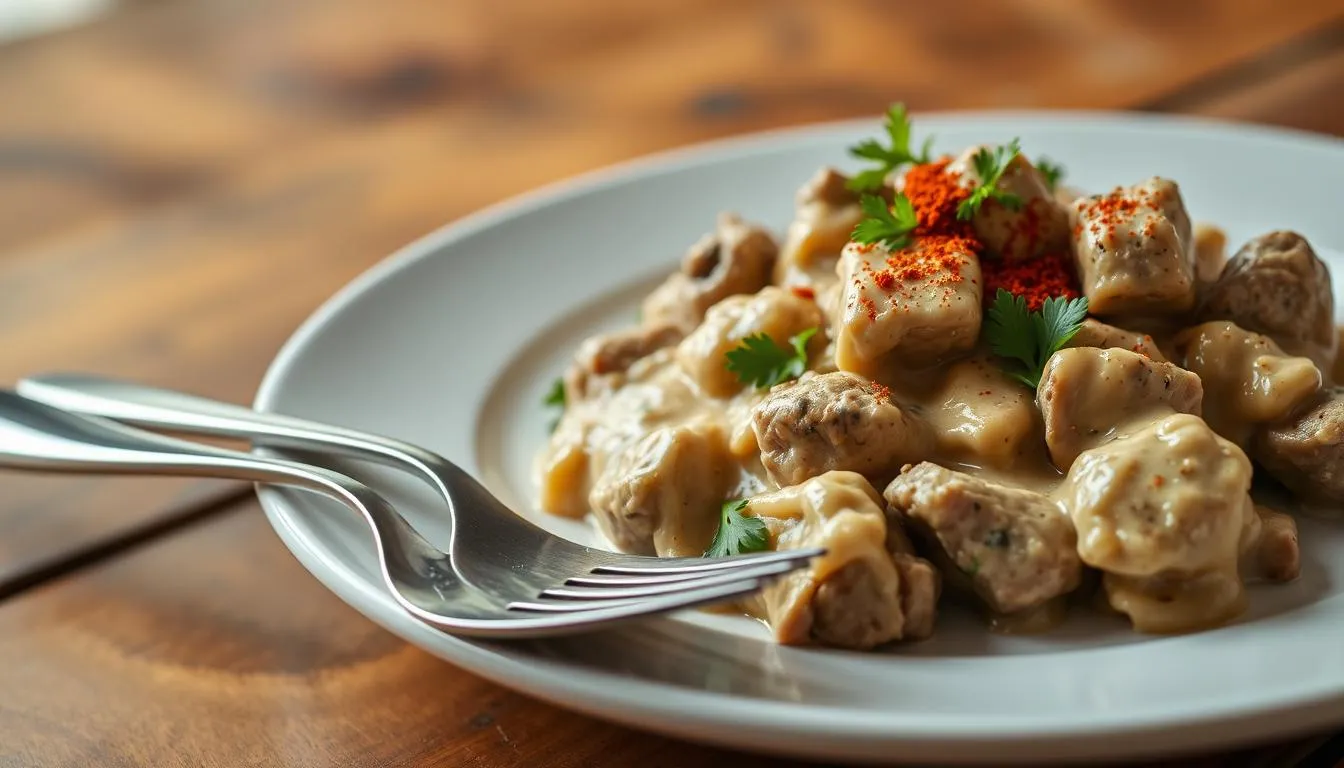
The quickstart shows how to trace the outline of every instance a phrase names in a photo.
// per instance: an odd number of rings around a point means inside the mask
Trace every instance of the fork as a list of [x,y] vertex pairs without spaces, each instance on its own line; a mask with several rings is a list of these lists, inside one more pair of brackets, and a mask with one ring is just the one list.
[[368,487],[341,474],[323,468],[194,443],[139,430],[113,421],[71,413],[0,389],[0,466],[32,470],[96,473],[180,475],[225,478],[289,485],[328,495],[360,514],[372,529],[384,583],[402,608],[421,620],[458,634],[494,637],[540,637],[591,629],[597,625],[726,600],[753,592],[770,579],[803,564],[803,560],[744,559],[737,566],[707,576],[668,584],[658,592],[613,599],[576,599],[534,603],[528,591],[488,593],[464,584],[450,565],[448,557],[413,530],[382,497]]
[[506,507],[468,474],[442,456],[403,441],[215,401],[192,395],[125,382],[78,374],[51,374],[21,379],[17,389],[23,396],[70,411],[150,428],[181,433],[245,439],[269,447],[329,451],[384,464],[412,473],[435,489],[447,505],[451,517],[450,562],[462,580],[489,593],[532,596],[513,600],[511,608],[542,612],[572,610],[567,602],[637,599],[678,592],[693,584],[699,586],[746,578],[767,565],[793,570],[824,551],[820,549],[800,549],[726,558],[658,558],[619,554],[580,545],[550,534]]

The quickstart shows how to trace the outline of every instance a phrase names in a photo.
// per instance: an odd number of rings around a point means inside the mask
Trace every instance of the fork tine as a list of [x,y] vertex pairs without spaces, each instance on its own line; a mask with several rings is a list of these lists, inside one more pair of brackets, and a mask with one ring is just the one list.
[[[626,608],[630,610],[629,615],[639,615],[662,612],[729,599],[757,591],[779,573],[768,574],[734,579],[713,585],[701,586],[688,585],[678,591],[639,598],[609,599],[580,599],[513,601],[506,605],[507,610],[552,613],[565,613]],[[781,565],[775,564],[772,568],[779,569]]]
[[644,598],[730,583],[750,578],[765,578],[784,574],[799,567],[802,563],[792,562],[778,562],[761,565],[756,567],[713,572],[700,578],[630,586],[611,585],[603,586],[563,586],[544,589],[538,599],[579,600],[611,600]]
[[810,548],[719,558],[631,558],[627,563],[615,562],[593,567],[591,574],[620,574],[651,577],[661,575],[689,574],[693,576],[715,571],[738,569],[766,563],[805,561],[826,553],[823,548]]

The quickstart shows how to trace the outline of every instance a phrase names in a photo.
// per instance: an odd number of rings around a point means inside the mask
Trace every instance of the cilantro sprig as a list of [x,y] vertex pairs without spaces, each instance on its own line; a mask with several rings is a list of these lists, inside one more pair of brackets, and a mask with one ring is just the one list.
[[1039,312],[1028,311],[1025,299],[1000,288],[988,311],[985,334],[994,353],[1013,362],[1005,368],[1005,373],[1033,389],[1038,387],[1044,367],[1050,356],[1064,347],[1078,331],[1088,312],[1088,301],[1086,297],[1071,299],[1060,296],[1047,299]]
[[719,528],[703,557],[723,557],[769,550],[769,536],[768,529],[764,521],[757,517],[742,514],[748,508],[748,500],[728,500],[721,507]]
[[918,220],[912,203],[903,193],[897,193],[891,206],[887,205],[884,199],[876,195],[861,195],[860,204],[865,216],[855,227],[851,236],[854,241],[867,244],[881,243],[894,250],[904,247],[910,243],[911,235],[918,225]]
[[725,353],[727,369],[738,377],[740,382],[764,389],[800,376],[806,369],[808,359],[807,344],[820,329],[814,327],[805,330],[789,339],[790,349],[783,348],[768,335],[760,333],[746,337],[738,346]]
[[1021,207],[1022,201],[1017,195],[998,189],[997,185],[1013,159],[1020,153],[1019,139],[1015,138],[1006,145],[996,147],[992,150],[982,147],[972,158],[976,173],[980,179],[980,184],[957,207],[957,219],[971,220],[986,200],[993,199],[1008,208],[1015,210]]
[[1059,183],[1063,178],[1065,174],[1065,170],[1063,166],[1051,160],[1047,157],[1042,156],[1036,160],[1034,164],[1037,169],[1043,176],[1050,191],[1054,191]]
[[895,103],[888,108],[884,127],[887,135],[888,145],[872,139],[862,141],[848,150],[852,156],[875,163],[875,167],[860,172],[847,182],[847,186],[853,191],[872,191],[881,187],[890,173],[906,164],[920,164],[929,162],[933,137],[927,138],[918,154],[913,153],[910,148],[911,126],[904,103]]
[[549,424],[550,431],[554,433],[566,405],[566,397],[563,379],[557,376],[543,398],[543,405],[558,411]]

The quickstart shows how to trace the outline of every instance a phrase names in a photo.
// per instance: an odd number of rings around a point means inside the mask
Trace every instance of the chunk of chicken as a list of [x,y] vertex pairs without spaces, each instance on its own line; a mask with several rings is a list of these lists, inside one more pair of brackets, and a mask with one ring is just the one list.
[[947,457],[979,466],[989,466],[1004,470],[1039,459],[1042,436],[1039,413],[1029,390],[1011,383],[996,363],[986,356],[977,356],[949,366],[941,385],[925,400],[930,404],[923,415],[931,426],[939,448]]
[[1082,572],[1072,523],[1056,503],[1042,494],[1000,485],[926,462],[905,469],[884,491],[891,512],[945,554],[948,564],[967,576],[976,594],[996,613],[1012,613],[1039,606],[1077,588]]
[[1037,393],[1037,401],[1045,426],[1045,438],[1051,458],[1059,469],[1067,472],[1081,452],[1113,439],[1129,425],[1142,418],[1175,412],[1199,415],[1203,393],[1199,377],[1171,363],[1155,361],[1136,353],[1120,349],[1075,348],[1058,351],[1047,362]]
[[778,252],[778,244],[766,229],[745,222],[735,214],[721,214],[715,232],[704,236],[687,251],[679,271],[674,273],[644,300],[642,311],[644,322],[651,325],[670,324],[688,334],[700,323],[709,308],[729,296],[755,293],[770,282]]
[[685,334],[677,326],[662,324],[639,326],[612,333],[591,337],[582,343],[564,377],[567,401],[572,402],[617,389],[624,383],[626,373],[634,363],[657,351],[677,344]]
[[1056,495],[1074,520],[1081,561],[1106,573],[1104,584],[1112,606],[1128,614],[1138,630],[1158,632],[1178,631],[1227,621],[1245,606],[1237,565],[1245,528],[1257,521],[1249,494],[1251,462],[1234,444],[1218,436],[1197,416],[1180,413],[1159,418],[1124,436],[1085,451],[1074,462]]
[[1296,522],[1291,516],[1257,504],[1256,511],[1259,521],[1258,529],[1243,557],[1242,571],[1245,576],[1276,582],[1292,581],[1300,575],[1300,552]]
[[1073,249],[1078,262],[1081,285],[1089,301],[1090,312],[1103,316],[1134,314],[1159,316],[1179,314],[1193,307],[1195,296],[1194,264],[1191,225],[1176,183],[1156,176],[1140,184],[1075,201],[1070,213],[1073,226]]
[[1203,417],[1217,433],[1243,447],[1247,445],[1253,432],[1259,425],[1285,419],[1322,389],[1322,373],[1309,358],[1289,356],[1269,337],[1247,331],[1228,321],[1212,321],[1186,330],[1177,337],[1176,343],[1182,367],[1199,376],[1206,393]]
[[[822,326],[822,319],[817,305],[787,290],[768,285],[758,293],[750,296],[733,296],[712,307],[701,324],[677,346],[676,355],[677,363],[705,393],[717,397],[730,396],[744,388],[735,373],[727,369],[726,354],[741,344],[746,337],[763,333],[784,349],[792,350],[790,339],[805,330]],[[813,355],[825,346],[825,339],[819,335],[812,337],[809,348]]]
[[858,194],[847,188],[848,177],[833,168],[822,168],[797,192],[795,216],[787,231],[785,242],[775,266],[775,284],[787,286],[804,286],[821,292],[836,281],[835,263],[855,227],[863,217]]
[[[1008,260],[1019,260],[1033,258],[1042,254],[1064,252],[1068,246],[1069,219],[1067,209],[1057,201],[1044,177],[1020,152],[1010,162],[996,185],[997,189],[1015,196],[1021,202],[1017,208],[1011,208],[992,198],[983,203],[971,221],[977,236],[985,245],[990,254]],[[990,147],[972,146],[948,165],[947,172],[957,175],[962,186],[972,188],[980,186],[984,181],[976,170],[974,158],[980,150],[991,151]]]
[[[820,546],[827,550],[807,567],[782,576],[755,599],[755,606],[763,612],[780,643],[789,644],[815,642],[847,648],[866,649],[895,640],[924,638],[931,634],[941,582],[932,566],[908,550],[888,551],[888,523],[875,489],[858,473],[835,471],[751,499],[747,511],[765,521],[778,550]],[[890,540],[902,543],[904,537],[898,535]]]
[[928,428],[891,401],[889,392],[855,373],[835,372],[819,375],[808,375],[797,381],[777,386],[753,409],[753,427],[761,453],[761,459],[771,479],[780,486],[794,485],[832,470],[857,471],[878,486],[887,483],[906,462],[921,460],[933,447]]
[[1326,390],[1305,410],[1286,420],[1258,432],[1253,439],[1251,453],[1270,474],[1301,497],[1313,501],[1335,504],[1344,503],[1344,387],[1333,387]]
[[1336,354],[1337,337],[1334,322],[1334,304],[1329,269],[1300,234],[1288,231],[1274,231],[1248,241],[1228,262],[1215,283],[1209,288],[1201,309],[1201,317],[1206,320],[1231,320],[1243,328],[1270,336],[1288,353],[1311,358],[1324,371],[1331,370]]
[[960,251],[955,239],[922,237],[908,250],[898,252],[901,262],[915,265],[910,268],[892,269],[886,262],[891,253],[883,247],[851,243],[845,247],[838,265],[842,288],[839,317],[834,324],[836,336],[836,362],[839,369],[871,376],[880,369],[884,356],[903,366],[916,367],[932,364],[949,354],[974,347],[981,325],[981,275],[978,261],[971,253]]
[[1168,362],[1151,335],[1123,329],[1089,317],[1083,321],[1078,331],[1067,344],[1065,348],[1080,348],[1084,347],[1125,349],[1137,353],[1157,362]]
[[735,481],[726,437],[721,427],[709,422],[655,429],[611,458],[599,473],[590,492],[589,503],[604,534],[621,551],[645,555],[674,556],[698,556],[707,548],[717,527],[719,507]]

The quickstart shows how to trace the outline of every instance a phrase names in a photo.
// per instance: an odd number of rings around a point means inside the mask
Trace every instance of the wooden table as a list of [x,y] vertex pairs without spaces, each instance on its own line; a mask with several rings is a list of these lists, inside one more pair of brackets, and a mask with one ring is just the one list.
[[[549,180],[654,150],[760,128],[876,114],[898,97],[917,110],[1020,106],[1123,108],[1217,116],[1344,134],[1344,16],[1336,0],[1087,2],[1026,0],[884,4],[865,0],[633,3],[610,0],[124,0],[94,23],[0,47],[0,372],[10,381],[28,372],[65,368],[121,375],[241,402],[250,400],[264,367],[291,330],[332,291],[395,248],[446,221]],[[663,739],[579,716],[494,686],[404,644],[340,603],[297,565],[266,526],[248,487],[216,482],[2,475],[0,490],[0,766],[243,765],[659,766],[784,764]],[[1238,765],[1227,755],[1202,764]]]

